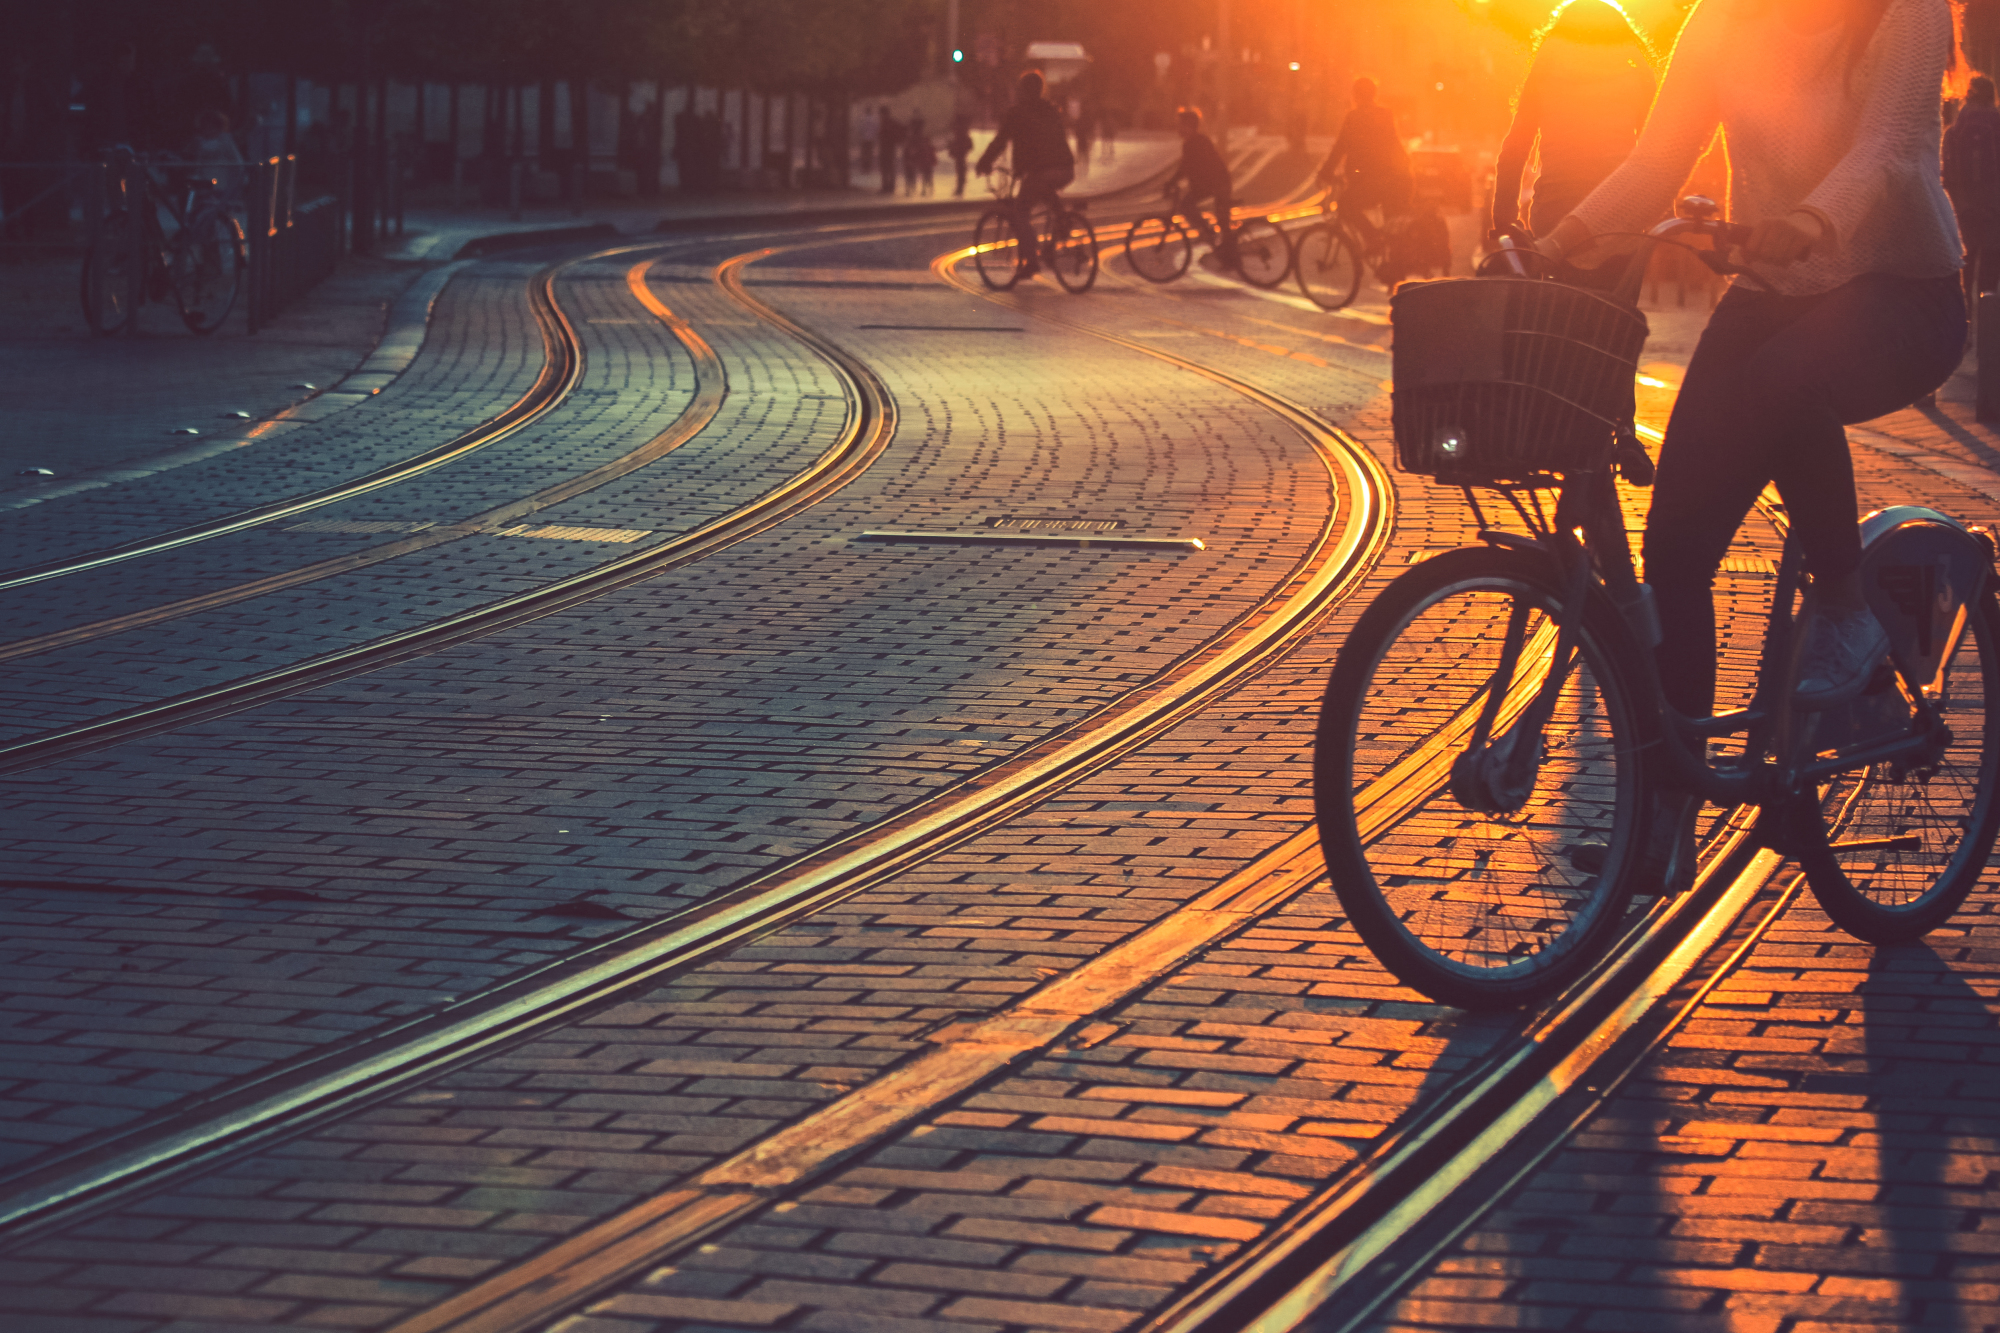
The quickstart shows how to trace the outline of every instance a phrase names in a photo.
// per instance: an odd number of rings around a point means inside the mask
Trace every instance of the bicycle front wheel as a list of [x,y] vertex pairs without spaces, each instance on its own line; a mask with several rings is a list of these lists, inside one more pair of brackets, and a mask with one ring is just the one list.
[[1293,259],[1292,249],[1286,233],[1266,218],[1247,219],[1237,228],[1236,241],[1239,271],[1246,281],[1260,288],[1273,288],[1279,285],[1291,270]]
[[1176,280],[1186,272],[1192,260],[1193,244],[1187,229],[1168,213],[1139,218],[1128,232],[1124,246],[1127,262],[1140,277],[1157,284]]
[[102,221],[98,235],[88,248],[81,273],[80,298],[86,322],[94,336],[116,336],[129,330],[142,296],[143,261],[136,219],[126,211],[109,213]]
[[[1599,957],[1623,919],[1644,837],[1649,779],[1641,760],[1643,665],[1624,621],[1601,593],[1593,593],[1568,661],[1557,662],[1560,596],[1553,562],[1524,553],[1475,548],[1444,553],[1404,573],[1365,611],[1341,649],[1321,710],[1315,756],[1315,799],[1319,832],[1334,889],[1361,939],[1399,980],[1439,1002],[1476,1010],[1512,1008],[1548,997]],[[1538,762],[1509,808],[1496,810],[1462,804],[1454,769],[1483,719],[1501,738],[1554,676],[1554,708],[1538,739]]]
[[1337,310],[1351,303],[1358,294],[1363,276],[1362,260],[1351,240],[1342,230],[1329,223],[1322,223],[1308,230],[1298,239],[1293,266],[1301,292],[1324,310]]
[[216,211],[191,221],[188,233],[176,238],[171,248],[170,278],[185,326],[198,335],[209,335],[222,325],[235,301],[243,272],[244,244],[241,228],[234,219]]
[[1053,269],[1060,285],[1071,294],[1082,294],[1091,289],[1097,277],[1099,265],[1098,247],[1094,231],[1087,219],[1078,213],[1065,211],[1053,221],[1052,242]]
[[1840,778],[1828,790],[1818,812],[1824,827],[1806,830],[1800,859],[1815,897],[1834,923],[1855,937],[1877,945],[1911,942],[1945,923],[1977,883],[2000,828],[2000,803],[1994,791],[2000,780],[2000,613],[1989,593],[1968,607],[1968,621],[1955,653],[1943,664],[1930,693],[1952,738],[1934,766],[1879,764]]
[[980,216],[975,231],[974,262],[983,283],[992,290],[1009,290],[1019,282],[1027,261],[1028,247],[1022,244],[1015,218],[1007,210],[991,209]]

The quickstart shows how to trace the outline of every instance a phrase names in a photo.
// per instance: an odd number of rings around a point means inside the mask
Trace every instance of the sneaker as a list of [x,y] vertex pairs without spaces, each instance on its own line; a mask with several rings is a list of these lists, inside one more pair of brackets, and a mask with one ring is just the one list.
[[1871,610],[1865,608],[1838,614],[1814,614],[1809,622],[1794,700],[1803,711],[1819,711],[1844,703],[1863,691],[1876,665],[1889,651],[1889,637]]

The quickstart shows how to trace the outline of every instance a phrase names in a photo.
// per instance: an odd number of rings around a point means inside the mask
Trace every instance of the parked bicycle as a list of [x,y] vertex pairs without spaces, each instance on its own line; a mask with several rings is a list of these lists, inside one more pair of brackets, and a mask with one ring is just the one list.
[[[1395,433],[1400,467],[1462,488],[1479,521],[1481,543],[1430,558],[1396,578],[1364,612],[1341,648],[1319,718],[1315,779],[1318,827],[1334,888],[1361,938],[1398,979],[1439,1001],[1471,1009],[1510,1007],[1549,997],[1606,952],[1635,894],[1674,891],[1642,860],[1661,783],[1722,806],[1756,806],[1758,842],[1797,860],[1828,917],[1852,935],[1878,944],[1912,940],[1944,923],[1980,877],[2000,823],[1995,791],[2000,748],[2000,611],[1994,599],[1992,538],[1934,509],[1898,505],[1862,520],[1864,589],[1892,647],[1858,699],[1818,712],[1796,706],[1798,644],[1815,599],[1790,538],[1778,563],[1752,700],[1740,711],[1687,719],[1663,701],[1652,650],[1660,637],[1648,589],[1637,580],[1613,478],[1649,486],[1653,469],[1632,428],[1632,377],[1647,325],[1631,302],[1645,267],[1640,254],[1614,297],[1534,277],[1425,283],[1396,295]],[[1656,243],[1706,235],[1714,249],[1692,250],[1720,272],[1734,271],[1721,254],[1748,234],[1716,219],[1713,202],[1692,197],[1650,234]],[[1489,520],[1474,488],[1497,491],[1528,531],[1504,531]]]
[[198,335],[209,335],[222,325],[235,301],[248,260],[243,230],[220,195],[214,177],[164,155],[143,155],[121,146],[111,153],[109,174],[115,196],[85,257],[81,277],[81,300],[86,321],[95,336],[114,336],[130,330],[142,302],[173,299],[187,328]]
[[1196,240],[1219,252],[1224,228],[1234,234],[1233,268],[1248,282],[1263,289],[1278,286],[1292,269],[1292,246],[1285,232],[1267,216],[1253,216],[1236,221],[1218,216],[1212,225],[1208,214],[1201,209],[1185,210],[1181,192],[1169,192],[1169,206],[1163,211],[1140,218],[1128,231],[1124,247],[1127,262],[1139,276],[1156,283],[1170,283],[1185,274],[1192,262]]
[[992,290],[1009,290],[1038,269],[1050,269],[1062,287],[1073,294],[1081,294],[1093,287],[1099,268],[1098,242],[1081,203],[1057,198],[1053,205],[1039,201],[1029,212],[1030,235],[1022,236],[1017,183],[1004,169],[993,173],[992,189],[1000,201],[980,215],[975,230],[974,262],[984,284]]
[[1354,302],[1366,277],[1372,272],[1385,289],[1392,291],[1404,278],[1448,275],[1451,264],[1449,228],[1434,205],[1387,217],[1380,226],[1365,218],[1348,217],[1337,207],[1337,192],[1328,196],[1323,219],[1297,235],[1293,268],[1301,292],[1326,311],[1338,310]]

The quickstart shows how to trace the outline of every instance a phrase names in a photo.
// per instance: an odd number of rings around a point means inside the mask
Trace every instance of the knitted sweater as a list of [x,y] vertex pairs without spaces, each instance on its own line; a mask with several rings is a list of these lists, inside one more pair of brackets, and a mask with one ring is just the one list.
[[1948,0],[1893,0],[1851,80],[1839,26],[1801,34],[1775,15],[1752,17],[1740,0],[1700,0],[1679,37],[1659,96],[1632,156],[1582,203],[1573,215],[1593,233],[1642,231],[1670,212],[1673,199],[1720,124],[1728,146],[1731,218],[1749,224],[1804,208],[1818,217],[1828,232],[1807,258],[1787,267],[1760,266],[1757,284],[1788,295],[1818,295],[1869,272],[1928,278],[1950,274],[1963,264],[1954,216],[1940,180],[1940,89],[1954,39]]

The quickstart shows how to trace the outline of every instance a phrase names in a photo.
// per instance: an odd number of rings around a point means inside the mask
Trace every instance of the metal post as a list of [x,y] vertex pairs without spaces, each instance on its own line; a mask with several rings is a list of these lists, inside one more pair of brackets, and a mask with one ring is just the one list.
[[947,37],[944,55],[947,73],[956,79],[958,71],[958,64],[954,59],[954,53],[959,50],[960,18],[960,0],[947,0]]
[[[1986,421],[2000,419],[2000,293],[1982,293],[1977,296],[1975,333],[1976,341],[1976,419]],[[1990,358],[1985,354],[1992,347],[1997,354]]]

